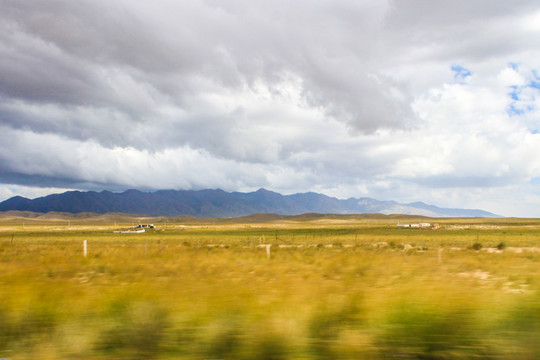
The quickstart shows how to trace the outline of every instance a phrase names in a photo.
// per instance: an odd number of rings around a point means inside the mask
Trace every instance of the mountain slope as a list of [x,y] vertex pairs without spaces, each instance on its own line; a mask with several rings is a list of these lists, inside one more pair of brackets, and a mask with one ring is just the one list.
[[307,213],[336,214],[356,214],[373,213],[422,215],[434,217],[496,217],[497,215],[480,210],[446,209],[418,202],[407,204],[400,204],[394,201],[380,201],[368,198],[342,200],[313,192],[290,195],[286,196],[263,189],[249,193],[234,192],[230,193],[218,189],[194,191],[161,190],[152,193],[130,190],[120,193],[113,193],[108,191],[96,192],[91,191],[87,192],[73,191],[37,198],[32,200],[17,196],[0,203],[0,211],[30,211],[44,213],[52,211],[74,213],[90,212],[101,214],[112,212],[158,216],[173,216],[186,215],[200,217],[235,217],[261,213],[271,213],[285,215],[295,215]]

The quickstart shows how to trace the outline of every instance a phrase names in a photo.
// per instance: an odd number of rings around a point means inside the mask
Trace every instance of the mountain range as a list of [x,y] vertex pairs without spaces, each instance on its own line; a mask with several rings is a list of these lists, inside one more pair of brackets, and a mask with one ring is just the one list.
[[351,198],[343,200],[312,192],[284,195],[263,189],[251,193],[231,192],[216,189],[214,190],[163,190],[152,192],[143,192],[136,190],[129,190],[119,193],[114,193],[109,191],[95,192],[70,191],[33,199],[16,196],[0,203],[0,211],[29,211],[41,213],[54,212],[80,213],[87,212],[102,214],[113,212],[154,216],[175,216],[186,215],[198,217],[235,217],[261,213],[270,213],[284,215],[295,215],[307,213],[334,214],[363,214],[370,213],[418,215],[434,217],[499,217],[492,213],[480,210],[442,208],[420,202],[401,204],[394,201],[381,201],[369,198]]

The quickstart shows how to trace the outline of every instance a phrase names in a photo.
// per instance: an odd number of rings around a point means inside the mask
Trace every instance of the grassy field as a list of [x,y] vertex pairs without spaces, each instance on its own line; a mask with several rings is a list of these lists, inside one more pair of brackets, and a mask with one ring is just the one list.
[[[398,358],[429,359],[540,359],[540,272],[540,219],[435,219],[375,216],[314,216],[282,217],[256,216],[236,219],[140,218],[118,215],[101,216],[53,214],[44,215],[13,213],[0,216],[0,358],[15,359],[386,359]],[[404,229],[394,226],[399,222],[438,222],[439,230]],[[138,223],[155,223],[159,228],[140,234],[113,234]],[[88,255],[83,257],[83,240],[88,244]]]

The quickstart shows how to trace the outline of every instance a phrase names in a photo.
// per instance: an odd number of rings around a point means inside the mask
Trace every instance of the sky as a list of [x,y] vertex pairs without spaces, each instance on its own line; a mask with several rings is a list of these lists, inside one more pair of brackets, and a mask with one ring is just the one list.
[[284,194],[313,191],[340,198],[367,197],[404,203],[421,201],[443,207],[484,209],[505,216],[540,217],[540,5],[537,0],[462,0],[444,1],[422,0],[168,0],[146,1],[116,0],[60,0],[40,1],[0,0],[0,201],[18,195],[33,198],[72,189],[102,191],[217,188],[245,192],[264,188]]

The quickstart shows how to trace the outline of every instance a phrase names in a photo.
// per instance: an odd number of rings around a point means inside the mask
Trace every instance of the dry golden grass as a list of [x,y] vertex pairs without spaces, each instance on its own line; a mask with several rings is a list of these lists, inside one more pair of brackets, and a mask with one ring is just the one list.
[[[540,357],[540,346],[535,343],[540,333],[539,252],[525,249],[538,247],[540,221],[519,219],[437,219],[441,230],[397,229],[395,217],[305,217],[286,218],[212,219],[177,221],[165,218],[153,219],[115,215],[108,218],[13,217],[0,220],[0,358],[21,359],[144,359],[345,359],[401,357],[439,359],[473,358],[528,359]],[[157,230],[139,234],[113,234],[114,230],[127,228],[140,222],[158,224]],[[88,256],[83,258],[83,240],[88,240]],[[263,244],[271,244],[269,260]],[[502,243],[506,246],[500,251],[489,251]],[[483,246],[478,252],[471,248],[476,242]]]

